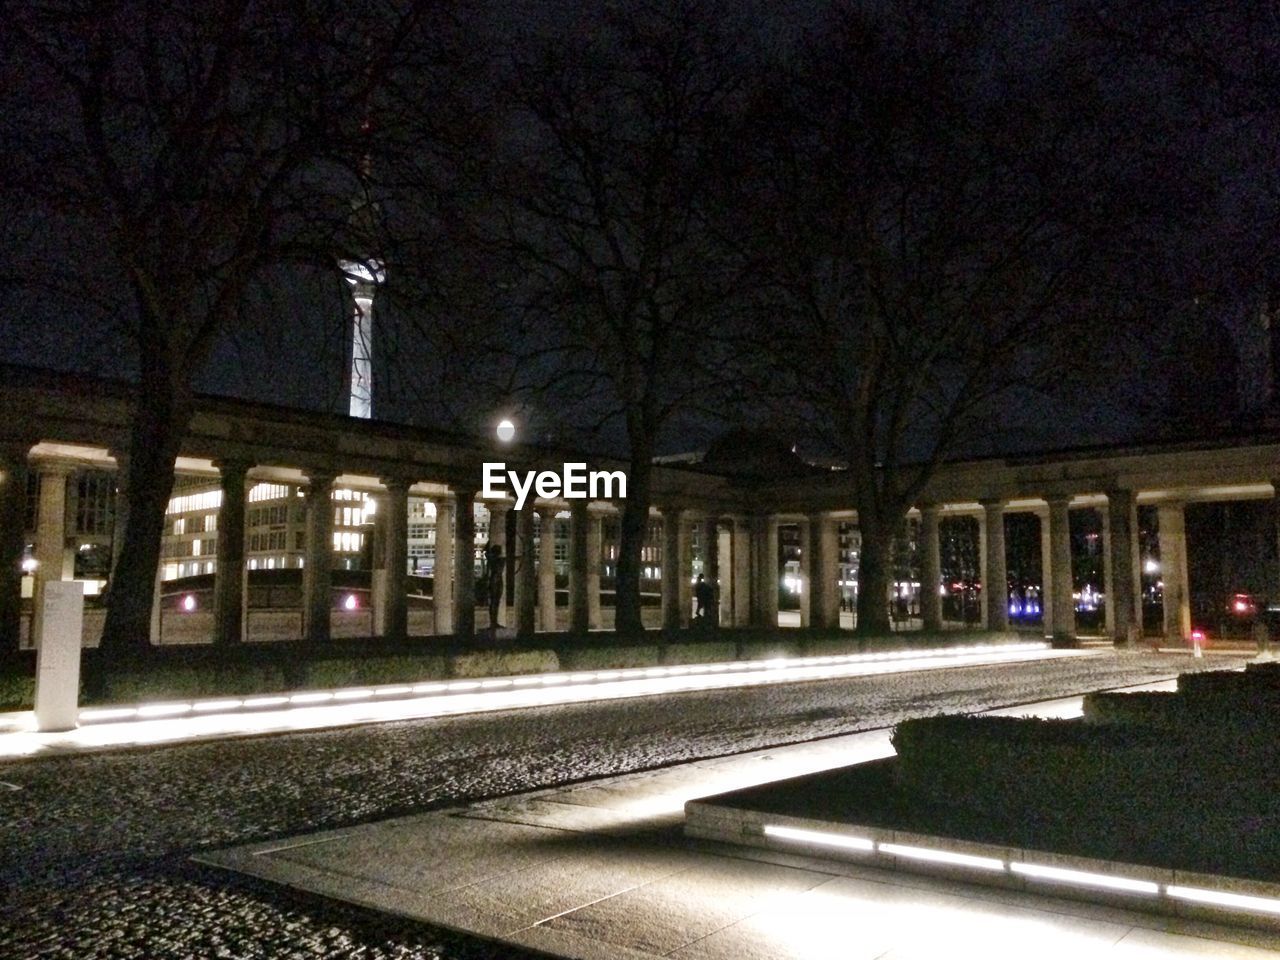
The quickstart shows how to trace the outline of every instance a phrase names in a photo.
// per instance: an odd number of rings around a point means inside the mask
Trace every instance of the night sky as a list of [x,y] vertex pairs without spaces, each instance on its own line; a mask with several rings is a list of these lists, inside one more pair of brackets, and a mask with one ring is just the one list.
[[[1275,184],[1259,173],[1275,158],[1267,123],[1277,106],[1273,92],[1246,82],[1275,57],[1275,43],[1252,33],[1253,4],[1241,4],[1194,22],[1195,11],[1182,34],[1138,13],[1080,56],[1105,68],[1103,95],[1120,99],[1136,89],[1138,105],[1155,103],[1175,117],[1182,133],[1176,147],[1217,176],[1209,201],[1175,238],[1150,237],[1151,247],[1187,256],[1186,233],[1198,236],[1202,247],[1230,250],[1231,262],[1210,270],[1203,308],[1179,313],[1166,305],[1141,311],[1119,340],[1081,338],[1077,349],[1097,362],[1047,390],[1019,389],[989,414],[989,431],[966,451],[980,453],[1117,441],[1145,433],[1153,423],[1210,433],[1221,426],[1221,401],[1206,415],[1206,396],[1255,412],[1270,403],[1270,352],[1267,327],[1260,319],[1274,257],[1265,228],[1276,220]],[[118,330],[130,320],[131,299],[112,261],[79,220],[86,212],[77,198],[61,207],[34,200],[12,179],[2,195],[7,262],[0,276],[0,360],[112,376],[136,376],[137,352]],[[381,419],[479,429],[500,405],[518,408],[540,431],[615,450],[625,442],[617,420],[586,430],[592,408],[558,415],[555,402],[522,393],[509,358],[479,370],[493,353],[474,349],[492,332],[438,304],[427,308],[397,289],[375,304],[375,414]],[[318,410],[343,410],[349,338],[345,286],[336,273],[282,268],[269,269],[242,303],[241,320],[222,333],[195,377],[199,390]],[[486,64],[517,55],[539,37],[590,38],[599,28],[599,10],[546,1],[536,5],[470,4],[460,16],[473,54]],[[53,150],[75,125],[74,112],[22,58],[5,58],[0,128],[19,143]],[[828,29],[827,7],[818,3],[724,7],[723,16],[755,44],[749,56],[763,58],[762,68]],[[1062,43],[1072,16],[1090,20],[1090,3],[1007,4],[1004,35],[989,43],[990,57],[1019,62],[1043,56],[1046,47]],[[710,398],[722,417],[691,407],[664,427],[659,453],[697,448],[734,423],[757,422],[771,414]],[[471,93],[481,113],[510,116],[497,92],[482,89],[490,74],[481,69]],[[1199,56],[1170,64],[1160,56],[1179,52],[1183,37],[1195,37]],[[466,364],[484,387],[467,389],[455,375]],[[1118,36],[1127,29],[1148,49],[1133,53]],[[2,42],[14,52],[21,39],[7,30]],[[937,5],[918,4],[920,16],[937,15]],[[612,3],[608,11],[626,17],[630,8]],[[526,329],[515,317],[506,331]],[[60,282],[74,274],[80,287]],[[1240,52],[1256,46],[1252,60]]]

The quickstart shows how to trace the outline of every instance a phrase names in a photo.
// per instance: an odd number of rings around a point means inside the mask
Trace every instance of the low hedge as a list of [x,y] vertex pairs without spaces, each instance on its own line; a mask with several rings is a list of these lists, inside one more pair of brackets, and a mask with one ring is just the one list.
[[1280,877],[1280,798],[1272,773],[1280,762],[1280,747],[1271,730],[1228,725],[1190,732],[1133,725],[1090,725],[1079,721],[959,716],[945,716],[906,721],[895,729],[893,740],[898,756],[895,781],[909,803],[939,812],[938,816],[1005,843],[1041,849],[1087,850],[1097,857],[1128,858],[1134,849],[1148,851],[1151,862],[1199,864],[1199,869]]
[[1172,726],[1187,722],[1190,715],[1199,716],[1200,712],[1185,697],[1173,692],[1134,692],[1130,693],[1097,692],[1086,694],[1083,699],[1083,716],[1087,723],[1130,723],[1160,726]]
[[1280,671],[1259,669],[1240,671],[1221,670],[1184,673],[1178,677],[1177,692],[1191,698],[1249,697],[1260,701],[1270,698],[1280,698]]
[[1117,724],[1133,724],[1162,727],[1186,728],[1188,734],[1194,734],[1210,726],[1234,725],[1238,726],[1273,725],[1280,721],[1280,698],[1271,691],[1245,688],[1244,692],[1232,692],[1228,687],[1190,696],[1180,692],[1102,692],[1086,694],[1084,698],[1084,719],[1090,723]]

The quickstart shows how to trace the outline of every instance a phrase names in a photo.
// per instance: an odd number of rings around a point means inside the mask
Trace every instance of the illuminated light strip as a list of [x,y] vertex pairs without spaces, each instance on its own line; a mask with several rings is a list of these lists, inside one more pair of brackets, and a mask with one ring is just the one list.
[[510,678],[499,678],[482,681],[479,687],[487,689],[511,687],[514,681]]
[[1172,898],[1241,910],[1275,915],[1280,914],[1280,899],[1271,898],[1174,885],[1168,885],[1165,889],[1166,895]]
[[413,688],[407,685],[399,686],[382,687],[376,688],[374,692],[376,696],[401,696],[409,694],[413,692]]
[[1159,885],[1153,882],[1109,875],[1027,863],[1012,862],[1008,865],[1013,873],[1037,879],[1079,886],[1155,895],[1159,894]]
[[873,851],[875,845],[870,839],[859,837],[773,825],[765,825],[763,831],[765,836],[786,840],[825,846],[869,852]]
[[136,717],[138,713],[137,708],[105,708],[84,710],[79,713],[79,720],[83,722],[92,722]]
[[251,698],[243,701],[243,707],[248,708],[259,708],[282,705],[288,703],[290,699],[288,696],[269,696],[265,697]]
[[543,682],[541,678],[534,676],[527,676],[523,677],[518,677],[513,679],[513,685],[518,686],[522,686],[535,685]]
[[365,688],[359,688],[355,689],[346,689],[335,691],[332,696],[334,700],[348,700],[367,699],[374,696],[374,690]]
[[429,683],[416,685],[412,688],[412,692],[416,694],[427,694],[444,692],[447,688],[447,685],[443,683]]
[[196,702],[192,705],[192,709],[197,712],[207,712],[236,709],[248,705],[248,701],[237,700],[207,701]]
[[878,850],[882,853],[905,858],[974,868],[992,871],[1003,871],[1005,867],[1004,860],[929,848],[887,843],[878,843]]
[[318,692],[314,693],[304,693],[291,695],[288,702],[295,703],[315,703],[328,701],[333,699],[333,694],[326,692]]
[[161,703],[141,706],[137,710],[137,716],[150,718],[179,715],[192,711],[192,705],[188,703]]
[[481,685],[480,681],[454,681],[447,685],[447,690],[461,690],[463,691],[479,689]]

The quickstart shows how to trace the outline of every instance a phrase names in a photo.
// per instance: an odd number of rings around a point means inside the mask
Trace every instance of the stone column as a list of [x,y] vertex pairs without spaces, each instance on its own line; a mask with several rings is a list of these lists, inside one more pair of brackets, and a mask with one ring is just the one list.
[[807,628],[812,625],[813,601],[814,590],[813,585],[814,574],[820,572],[815,570],[814,553],[811,542],[811,525],[806,519],[797,522],[798,534],[797,540],[800,545],[800,559],[799,568],[801,598],[799,608],[801,628]]
[[751,539],[749,526],[744,518],[733,518],[731,547],[732,563],[732,626],[743,627],[749,624],[751,617]]
[[682,540],[681,534],[683,510],[669,507],[662,510],[663,526],[662,573],[662,620],[664,629],[677,630],[682,626],[683,620],[681,606],[681,582],[689,577],[683,565]]
[[940,592],[942,579],[940,544],[940,507],[935,504],[922,504],[920,508],[921,522],[920,530],[921,544],[921,608],[924,631],[937,632],[943,629],[942,605]]
[[251,465],[245,461],[233,460],[218,463],[222,498],[217,520],[217,538],[214,589],[214,642],[223,646],[241,643],[246,637],[247,591],[245,564],[246,479]]
[[710,584],[713,592],[712,600],[705,610],[706,624],[712,626],[718,626],[720,618],[720,601],[719,518],[713,515],[704,519],[702,533],[702,544],[703,576],[706,583]]
[[570,501],[569,583],[570,631],[575,634],[585,634],[589,629],[589,531],[590,521],[587,499],[575,499]]
[[1191,627],[1190,600],[1184,506],[1181,502],[1161,503],[1158,507],[1158,534],[1163,586],[1163,622],[1166,639],[1176,642],[1184,642],[1190,637]]
[[303,576],[303,630],[305,640],[311,644],[327,643],[331,637],[331,592],[333,547],[332,536],[334,513],[332,497],[333,474],[315,472],[308,475],[308,486],[306,490],[306,517],[305,558]]
[[554,508],[544,507],[538,509],[539,525],[538,560],[538,600],[540,628],[547,632],[555,632],[557,628],[556,607],[555,550],[556,512]]
[[435,541],[435,556],[433,568],[433,584],[432,593],[436,634],[451,634],[455,631],[453,579],[455,570],[454,500],[447,496],[431,497],[436,513],[434,533]]
[[1113,602],[1113,580],[1112,563],[1110,547],[1111,540],[1110,525],[1110,509],[1105,505],[1098,509],[1102,536],[1103,581],[1104,605],[1104,635],[1108,637],[1115,637],[1115,606]]
[[778,625],[779,559],[778,522],[775,516],[760,516],[755,518],[755,556],[754,560],[755,588],[753,600],[753,626],[775,630]]
[[408,493],[411,482],[398,478],[382,478],[385,491],[378,504],[378,523],[383,533],[381,558],[374,563],[381,571],[380,602],[375,605],[375,634],[396,641],[405,640],[408,632],[408,616],[406,583],[408,562]]
[[692,579],[693,561],[693,527],[691,522],[681,521],[679,528],[679,550],[678,605],[681,627],[690,626],[693,609],[693,583]]
[[1107,602],[1113,613],[1113,639],[1117,646],[1134,646],[1142,636],[1140,599],[1134,592],[1134,578],[1138,568],[1136,496],[1133,490],[1108,490],[1108,551],[1111,561],[1111,581],[1107,586]]
[[27,458],[29,446],[23,445],[0,447],[0,656],[18,651],[20,642],[22,562],[25,545],[25,518],[27,497],[28,467]]
[[980,500],[984,510],[983,529],[985,533],[986,551],[983,573],[984,625],[987,629],[995,631],[1007,631],[1009,627],[1008,608],[1008,593],[1004,523],[1004,501],[997,499]]
[[455,552],[453,633],[459,638],[470,639],[475,636],[475,518],[474,509],[476,490],[464,488],[455,488]]
[[515,547],[517,570],[515,589],[516,623],[517,634],[521,637],[531,637],[536,631],[537,570],[534,543],[534,507],[529,504],[517,512],[516,543]]
[[820,533],[818,539],[816,556],[820,563],[822,574],[822,591],[821,595],[822,627],[839,630],[840,624],[839,547],[839,523],[830,513],[821,515],[819,527]]
[[601,577],[600,573],[603,544],[603,517],[599,513],[591,512],[588,519],[587,554],[587,600],[589,629],[598,630],[603,627],[601,604]]
[[806,581],[807,592],[802,595],[802,609],[807,608],[807,626],[817,629],[824,629],[830,626],[827,616],[828,610],[827,596],[831,591],[833,577],[824,545],[824,529],[826,518],[824,514],[812,513],[806,521],[808,537],[801,540],[801,557],[808,555]]
[[1075,619],[1069,509],[1070,497],[1048,497],[1048,520],[1050,547],[1050,566],[1048,574],[1050,585],[1051,597],[1042,598],[1042,610],[1048,600],[1052,607],[1052,629],[1051,636],[1055,644],[1070,645],[1075,643],[1077,637]]
[[1050,532],[1049,510],[1047,508],[1035,510],[1039,527],[1042,576],[1040,587],[1040,601],[1042,620],[1042,634],[1047,639],[1052,639],[1054,627],[1053,619],[1053,599],[1054,565]]
[[66,492],[67,480],[74,470],[74,464],[58,462],[40,462],[37,466],[40,477],[34,549],[34,558],[38,564],[34,572],[33,610],[31,635],[33,646],[39,646],[43,625],[41,621],[43,587],[46,582],[68,579],[66,567]]

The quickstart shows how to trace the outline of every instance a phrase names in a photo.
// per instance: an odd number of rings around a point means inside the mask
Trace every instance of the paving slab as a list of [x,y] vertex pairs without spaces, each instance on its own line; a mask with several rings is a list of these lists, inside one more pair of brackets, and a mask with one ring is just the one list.
[[[683,838],[681,808],[690,799],[891,753],[887,730],[877,730],[514,796],[337,831],[204,854],[197,859],[309,892],[558,956],[614,960],[665,956],[693,960],[737,960],[838,957],[842,960],[915,960],[919,958],[1075,958],[1218,957],[1245,960],[1280,957],[1280,936],[1142,914],[1120,909],[790,855],[748,860],[730,846]],[[1061,714],[1080,708],[1078,698],[1016,708],[1020,714]]]

